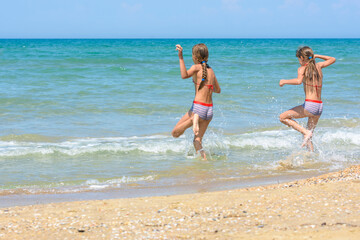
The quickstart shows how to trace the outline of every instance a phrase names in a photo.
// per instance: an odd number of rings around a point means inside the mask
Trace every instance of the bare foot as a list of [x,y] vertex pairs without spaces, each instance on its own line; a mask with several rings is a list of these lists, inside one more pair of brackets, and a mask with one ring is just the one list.
[[204,161],[205,160],[206,161],[207,160],[205,151],[202,149],[199,150],[199,151]]
[[307,143],[307,147],[310,152],[314,152],[314,149],[313,144],[311,138],[310,138]]
[[304,136],[304,139],[302,144],[301,147],[303,147],[309,143],[307,142],[311,139],[312,135],[312,131],[309,130],[308,133],[307,132]]
[[193,123],[193,131],[195,136],[197,136],[199,133],[199,116],[198,114],[194,114]]

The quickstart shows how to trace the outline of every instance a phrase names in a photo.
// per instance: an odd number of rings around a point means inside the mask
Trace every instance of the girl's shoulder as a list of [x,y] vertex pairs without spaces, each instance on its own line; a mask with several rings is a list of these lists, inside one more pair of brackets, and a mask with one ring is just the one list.
[[201,70],[202,68],[201,64],[194,64],[193,66],[192,64],[192,68],[197,71]]
[[215,73],[213,69],[211,68],[207,68],[207,71],[213,75],[215,75]]
[[300,66],[298,69],[299,74],[300,73],[305,71],[305,66]]

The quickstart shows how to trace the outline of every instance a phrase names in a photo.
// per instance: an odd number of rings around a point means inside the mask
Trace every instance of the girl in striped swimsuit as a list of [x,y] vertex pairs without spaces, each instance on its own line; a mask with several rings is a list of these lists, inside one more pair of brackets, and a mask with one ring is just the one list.
[[181,118],[172,131],[172,136],[176,138],[182,135],[187,128],[193,126],[194,135],[194,139],[193,143],[196,151],[200,153],[204,160],[206,160],[206,154],[202,147],[202,138],[213,116],[213,111],[212,92],[220,93],[221,89],[214,73],[207,63],[208,59],[208,47],[204,44],[197,44],[192,49],[192,56],[194,64],[188,71],[186,68],[183,57],[183,49],[180,45],[176,45],[176,49],[178,52],[181,76],[184,79],[192,77],[195,88],[195,97],[191,109]]
[[[298,77],[294,79],[288,80],[281,79],[279,83],[280,87],[284,86],[285,84],[296,85],[304,84],[305,100],[304,104],[295,107],[285,112],[280,115],[280,121],[298,131],[304,135],[304,139],[301,147],[307,146],[310,151],[313,151],[313,145],[311,140],[313,132],[322,113],[323,108],[323,104],[321,100],[322,81],[323,79],[322,69],[334,63],[336,59],[333,57],[325,56],[314,54],[312,49],[307,46],[299,48],[296,52],[296,56],[298,59],[301,66],[298,69]],[[304,128],[292,119],[303,118],[308,116],[307,128]],[[326,61],[316,63],[314,58],[320,58]]]

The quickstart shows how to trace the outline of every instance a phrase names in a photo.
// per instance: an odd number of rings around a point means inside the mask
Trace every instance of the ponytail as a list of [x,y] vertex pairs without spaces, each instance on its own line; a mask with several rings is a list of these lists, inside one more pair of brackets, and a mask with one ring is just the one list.
[[306,46],[302,47],[300,47],[296,52],[296,57],[298,57],[298,58],[302,57],[305,61],[308,60],[307,64],[305,66],[305,71],[304,73],[305,81],[310,81],[310,84],[312,84],[315,78],[316,79],[320,79],[320,74],[316,66],[316,64],[313,51],[310,47]]
[[318,69],[317,70],[315,59],[313,53],[312,55],[307,58],[309,58],[309,62],[307,64],[305,68],[304,77],[305,75],[305,80],[309,80],[311,84],[312,82],[313,84],[314,79],[319,79],[320,77],[320,75]]

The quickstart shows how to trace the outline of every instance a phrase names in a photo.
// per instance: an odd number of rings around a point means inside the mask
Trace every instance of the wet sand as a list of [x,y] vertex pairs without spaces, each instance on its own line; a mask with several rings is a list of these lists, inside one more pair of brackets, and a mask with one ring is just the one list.
[[351,167],[339,172],[331,173],[316,177],[283,184],[224,191],[194,194],[139,198],[71,202],[4,208],[0,209],[0,239],[156,239],[327,239],[360,239],[360,165]]

